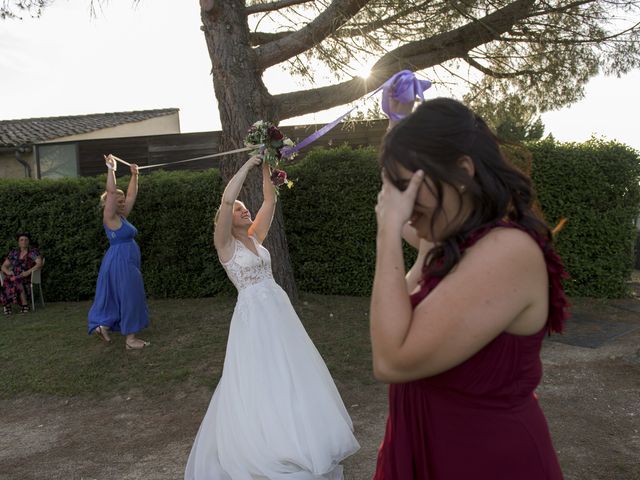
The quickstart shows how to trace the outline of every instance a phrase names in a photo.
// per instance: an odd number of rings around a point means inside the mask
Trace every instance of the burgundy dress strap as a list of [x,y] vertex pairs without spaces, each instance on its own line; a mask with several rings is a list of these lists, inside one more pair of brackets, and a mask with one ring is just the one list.
[[[554,332],[561,333],[564,329],[565,322],[569,315],[568,309],[569,305],[561,281],[570,277],[565,270],[562,261],[550,242],[538,233],[525,228],[516,222],[502,220],[497,222],[484,226],[470,232],[459,244],[460,254],[471,247],[493,229],[498,227],[509,228],[516,228],[530,235],[539,245],[544,255],[549,281],[549,312],[547,324],[548,333]],[[421,289],[412,296],[411,300],[414,307],[424,299],[439,283],[443,277],[439,276],[429,275],[425,266]]]

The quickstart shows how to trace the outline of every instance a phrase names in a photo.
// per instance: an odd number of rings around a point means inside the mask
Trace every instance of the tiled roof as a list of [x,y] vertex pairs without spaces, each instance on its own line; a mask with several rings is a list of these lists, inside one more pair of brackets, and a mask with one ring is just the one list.
[[154,118],[178,113],[179,109],[171,108],[169,109],[161,109],[138,111],[94,114],[56,117],[35,118],[0,121],[0,146],[7,147],[38,143],[72,135],[82,134],[130,123],[138,122]]

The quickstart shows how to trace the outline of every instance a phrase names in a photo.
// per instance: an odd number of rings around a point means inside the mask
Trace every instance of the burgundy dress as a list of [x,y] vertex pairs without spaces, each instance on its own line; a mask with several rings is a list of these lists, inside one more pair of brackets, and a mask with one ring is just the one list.
[[[549,276],[549,316],[547,324],[540,332],[527,336],[517,336],[503,332],[476,354],[461,364],[441,374],[406,383],[389,385],[389,413],[384,440],[380,448],[374,480],[557,480],[563,478],[552,443],[545,418],[534,393],[542,374],[540,355],[542,341],[547,332],[562,330],[567,305],[560,279],[566,276],[559,258],[545,240],[532,235],[544,252]],[[420,290],[410,297],[414,309],[437,285],[441,278],[426,276]],[[461,252],[472,246],[495,226],[522,228],[514,223],[499,222],[492,226],[473,232],[460,246]]]

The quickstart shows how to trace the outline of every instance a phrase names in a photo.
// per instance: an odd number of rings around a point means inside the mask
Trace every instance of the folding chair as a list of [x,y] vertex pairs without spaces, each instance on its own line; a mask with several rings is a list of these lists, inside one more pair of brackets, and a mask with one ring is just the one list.
[[42,265],[40,269],[34,271],[31,275],[31,290],[32,310],[35,311],[35,307],[34,286],[38,284],[39,290],[39,294],[42,307],[45,305],[43,297],[42,287],[41,280],[41,273],[44,266],[44,256],[42,259]]

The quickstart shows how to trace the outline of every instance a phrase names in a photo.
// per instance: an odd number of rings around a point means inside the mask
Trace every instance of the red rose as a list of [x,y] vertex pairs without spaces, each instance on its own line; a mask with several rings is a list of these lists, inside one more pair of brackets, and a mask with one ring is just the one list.
[[282,170],[274,169],[271,174],[271,180],[274,186],[279,187],[284,184],[287,183],[287,176],[286,172]]
[[271,140],[281,140],[285,137],[284,136],[277,127],[271,125],[268,129],[268,135]]

